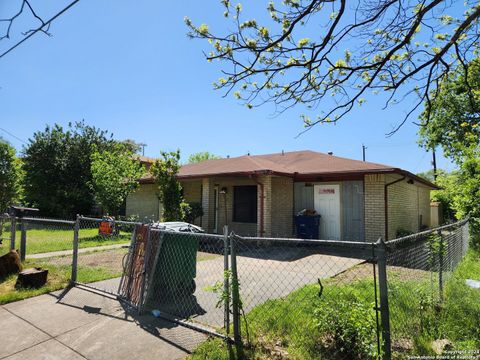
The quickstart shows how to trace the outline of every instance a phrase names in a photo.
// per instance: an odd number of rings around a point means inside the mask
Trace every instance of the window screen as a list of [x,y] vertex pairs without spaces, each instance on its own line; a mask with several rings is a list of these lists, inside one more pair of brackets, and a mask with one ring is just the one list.
[[253,185],[254,186],[234,186],[233,218],[233,222],[253,223],[257,223],[257,186]]

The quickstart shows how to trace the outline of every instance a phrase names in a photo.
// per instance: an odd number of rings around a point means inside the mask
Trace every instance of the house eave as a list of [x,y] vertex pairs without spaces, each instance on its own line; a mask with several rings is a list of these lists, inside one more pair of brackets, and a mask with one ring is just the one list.
[[[352,170],[329,172],[293,173],[285,173],[268,170],[261,170],[246,172],[242,171],[236,172],[196,174],[184,175],[177,175],[178,180],[190,180],[217,177],[248,177],[252,175],[268,175],[281,176],[293,178],[294,182],[309,181],[358,180],[362,179],[364,175],[373,174],[396,174],[407,177],[424,185],[434,190],[441,189],[438,186],[414,174],[399,168],[389,168],[385,169],[370,169],[350,171]],[[156,182],[153,177],[149,177],[138,180],[140,184],[152,184]]]

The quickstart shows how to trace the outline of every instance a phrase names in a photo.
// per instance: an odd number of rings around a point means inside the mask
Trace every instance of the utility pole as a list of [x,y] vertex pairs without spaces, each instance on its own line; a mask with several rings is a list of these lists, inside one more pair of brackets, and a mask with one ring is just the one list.
[[366,159],[366,151],[367,147],[363,144],[362,145],[363,160],[365,163]]
[[144,143],[139,143],[141,144],[137,144],[142,147],[142,156],[144,156],[145,152],[145,147],[148,145]]
[[432,148],[432,155],[433,159],[432,160],[433,170],[434,182],[438,181],[437,180],[437,170],[436,157],[435,148]]

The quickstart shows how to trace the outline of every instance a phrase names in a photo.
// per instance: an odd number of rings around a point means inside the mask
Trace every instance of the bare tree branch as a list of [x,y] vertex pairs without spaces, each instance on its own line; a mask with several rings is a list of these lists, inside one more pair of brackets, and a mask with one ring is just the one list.
[[[474,0],[465,0],[462,10],[458,8],[459,4],[453,0],[360,0],[350,2],[345,0],[286,0],[275,6],[271,1],[267,8],[271,20],[264,25],[246,17],[240,5],[232,5],[229,0],[222,0],[226,16],[232,18],[236,30],[224,35],[213,34],[205,24],[196,26],[186,18],[190,37],[208,39],[214,49],[206,55],[208,61],[220,60],[226,65],[222,69],[223,76],[216,84],[216,88],[225,90],[225,95],[232,93],[251,108],[273,101],[279,113],[300,104],[310,111],[321,109],[313,120],[304,115],[306,131],[317,124],[337,122],[357,106],[361,105],[371,93],[386,93],[386,107],[413,96],[413,105],[392,133],[396,132],[423,102],[429,103],[436,92],[436,85],[449,74],[470,61],[479,49],[479,33],[480,5]],[[321,33],[312,31],[312,24],[324,29]]]
[[[32,17],[42,24],[40,31],[49,36],[52,35],[48,32],[50,27],[49,23],[48,26],[43,19],[39,16],[28,0],[22,0],[20,4],[19,3],[19,8],[17,12],[9,18],[1,19],[0,18],[0,22],[5,22],[8,24],[6,30],[4,34],[0,36],[0,41],[4,39],[10,39],[12,27],[15,21],[23,14],[28,11]],[[27,35],[36,30],[34,29],[30,29],[22,33],[23,35]],[[43,28],[47,25],[45,29]]]

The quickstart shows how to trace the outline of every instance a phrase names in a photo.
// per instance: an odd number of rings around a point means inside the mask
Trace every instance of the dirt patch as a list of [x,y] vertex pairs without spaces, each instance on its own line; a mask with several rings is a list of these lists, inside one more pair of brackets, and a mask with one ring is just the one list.
[[[98,251],[86,253],[80,253],[78,256],[78,267],[100,267],[107,268],[115,272],[123,272],[123,259],[129,250],[126,248],[121,248],[119,249],[114,249],[103,251]],[[51,265],[60,266],[70,265],[72,261],[72,256],[57,256],[59,257],[54,257],[42,259],[40,261]],[[217,258],[220,255],[201,252],[197,252],[197,261],[204,261]]]
[[[78,256],[78,267],[102,267],[107,268],[115,272],[121,272],[123,268],[122,263],[123,258],[128,251],[125,247],[120,249],[116,249],[104,251],[99,251],[88,253],[80,253]],[[56,266],[67,266],[71,264],[72,260],[72,256],[61,256],[59,257],[54,257],[43,259],[40,261]]]
[[217,258],[221,256],[217,254],[208,253],[199,251],[198,253],[197,251],[197,261],[204,261],[216,259]]
[[373,268],[372,264],[365,263],[361,263],[350,268],[345,271],[338,274],[334,276],[331,280],[333,284],[348,284],[357,281],[367,279],[373,279]]
[[[346,284],[361,280],[369,279],[373,279],[373,265],[369,263],[361,263],[335,276],[331,280],[333,284]],[[402,281],[423,280],[430,278],[430,272],[423,270],[392,266],[388,266],[387,270],[389,278]],[[378,276],[378,270],[377,272],[377,278]]]

